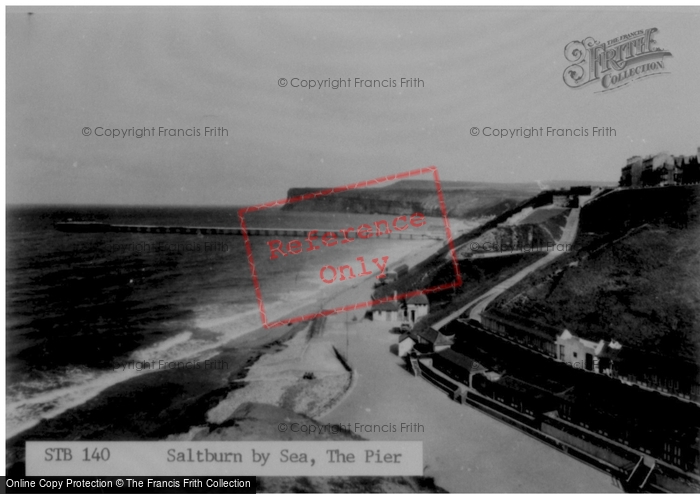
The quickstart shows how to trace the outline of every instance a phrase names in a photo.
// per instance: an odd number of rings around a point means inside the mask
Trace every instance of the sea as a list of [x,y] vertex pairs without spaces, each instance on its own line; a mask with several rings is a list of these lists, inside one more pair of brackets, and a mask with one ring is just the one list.
[[[380,273],[370,259],[388,257],[387,269],[396,264],[400,255],[414,247],[410,241],[358,240],[346,246],[327,247],[317,240],[318,249],[271,260],[267,237],[250,237],[253,256],[250,263],[242,236],[127,233],[65,233],[53,228],[57,221],[95,221],[116,224],[221,227],[239,227],[238,207],[170,207],[8,206],[6,213],[7,237],[6,274],[6,357],[7,371],[6,426],[7,438],[85,402],[111,386],[145,372],[157,372],[170,364],[142,367],[135,362],[175,362],[187,359],[205,359],[217,353],[217,348],[261,326],[261,317],[250,266],[254,265],[269,323],[309,303],[319,302],[332,285],[321,280],[318,269],[325,265],[350,264],[359,273],[358,257],[364,257],[368,269]],[[276,207],[245,216],[248,228],[310,228],[336,230],[384,219],[374,215],[284,211]],[[285,246],[291,237],[279,237]]]

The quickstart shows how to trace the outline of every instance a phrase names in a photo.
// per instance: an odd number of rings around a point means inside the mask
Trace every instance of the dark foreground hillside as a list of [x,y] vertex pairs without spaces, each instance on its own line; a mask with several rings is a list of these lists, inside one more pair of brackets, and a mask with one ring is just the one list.
[[700,362],[700,187],[689,186],[615,191],[582,209],[579,235],[572,253],[564,256],[555,264],[527,279],[497,300],[496,305],[519,315],[544,323],[573,330],[575,334],[588,339],[611,339],[669,357],[679,356]]

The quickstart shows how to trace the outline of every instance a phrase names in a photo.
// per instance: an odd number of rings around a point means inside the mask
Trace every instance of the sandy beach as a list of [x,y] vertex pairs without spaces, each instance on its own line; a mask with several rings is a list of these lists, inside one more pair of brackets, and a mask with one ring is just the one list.
[[[299,323],[291,338],[287,339],[288,329],[259,329],[232,341],[229,346],[239,349],[246,346],[259,347],[276,340],[276,351],[264,355],[248,369],[247,375],[238,382],[246,385],[229,393],[227,397],[207,413],[207,423],[218,424],[225,422],[239,406],[247,402],[254,402],[283,407],[312,418],[322,417],[332,409],[352,386],[354,374],[344,368],[334,349],[342,351],[339,345],[331,339],[324,337],[329,317],[321,317],[306,323]],[[283,317],[288,318],[371,300],[372,284],[377,281],[372,276],[337,285],[327,290],[322,300],[316,300]],[[431,255],[442,242],[438,240],[421,240],[408,242],[394,242],[382,245],[382,252],[390,253],[394,265],[405,263],[412,265]],[[364,318],[364,310],[343,313],[339,317],[357,322]],[[280,338],[286,340],[282,344]]]

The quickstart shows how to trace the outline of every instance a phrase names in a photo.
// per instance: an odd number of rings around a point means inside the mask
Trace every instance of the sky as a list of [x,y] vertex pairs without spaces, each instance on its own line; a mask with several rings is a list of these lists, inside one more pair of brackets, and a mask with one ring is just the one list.
[[[435,165],[442,179],[505,183],[564,180],[616,182],[627,157],[654,153],[695,154],[700,143],[700,8],[260,8],[88,8],[7,8],[6,75],[6,203],[89,204],[232,205],[260,203],[285,198],[288,187],[331,187]],[[599,82],[572,90],[561,77],[569,64],[563,50],[569,42],[591,37],[600,42],[654,27],[656,46],[670,52],[663,73],[602,94]],[[484,137],[484,128],[562,128],[590,130],[594,127],[614,127],[615,137]],[[395,80],[398,87],[294,88],[300,81],[329,79]],[[198,136],[107,137],[104,129],[161,128],[200,131]],[[423,87],[400,87],[401,78],[420,78]],[[203,136],[206,127],[226,129],[227,135]]]

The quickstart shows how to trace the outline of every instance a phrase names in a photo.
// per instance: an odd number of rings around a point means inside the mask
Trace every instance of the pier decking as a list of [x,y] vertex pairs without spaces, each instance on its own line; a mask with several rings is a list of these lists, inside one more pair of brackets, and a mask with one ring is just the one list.
[[[113,224],[98,222],[59,222],[54,224],[55,228],[60,231],[76,233],[125,232],[155,234],[220,235],[243,235],[243,229],[234,227],[173,226]],[[249,236],[294,237],[305,237],[316,229],[282,228],[246,228],[245,232]],[[442,237],[432,234],[393,232],[384,234],[379,238],[407,240],[414,240],[437,239]],[[331,232],[336,234],[340,237],[344,234],[339,230],[318,229],[319,235],[326,232]],[[356,230],[344,233],[349,238],[358,238]]]

